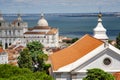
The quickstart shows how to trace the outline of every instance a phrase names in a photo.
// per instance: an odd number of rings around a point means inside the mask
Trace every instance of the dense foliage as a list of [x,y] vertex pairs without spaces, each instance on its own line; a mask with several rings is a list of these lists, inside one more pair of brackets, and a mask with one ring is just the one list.
[[38,51],[42,51],[43,47],[43,45],[38,41],[31,41],[33,42],[29,42],[27,45],[27,47],[30,51],[31,52]]
[[116,46],[119,50],[120,48],[120,32],[119,34],[116,38]]
[[30,70],[26,68],[20,68],[16,66],[12,66],[7,64],[2,65],[4,64],[0,65],[0,80],[53,80],[51,76],[48,75],[44,72],[34,72],[34,73]]
[[36,41],[32,41],[34,42],[30,42],[27,44],[27,48],[23,50],[20,54],[20,58],[19,56],[18,61],[19,67],[24,68],[28,68],[35,72],[36,71],[46,71],[46,73],[48,73],[48,69],[50,66],[50,64],[46,64],[45,62],[48,58],[47,54],[44,54],[43,50],[43,46],[40,42]]
[[83,77],[83,80],[114,80],[114,76],[113,75],[103,71],[103,70],[96,68],[92,69],[88,69],[87,72],[88,70],[87,75],[84,79]]
[[2,42],[0,42],[0,47],[2,47]]
[[25,48],[25,50],[24,48],[22,52],[20,52],[20,56],[18,58],[18,64],[20,68],[27,68],[31,70],[33,69],[32,60],[30,53],[28,49],[29,48]]
[[71,44],[77,41],[79,38],[74,38],[71,40],[63,40],[63,42],[70,43]]

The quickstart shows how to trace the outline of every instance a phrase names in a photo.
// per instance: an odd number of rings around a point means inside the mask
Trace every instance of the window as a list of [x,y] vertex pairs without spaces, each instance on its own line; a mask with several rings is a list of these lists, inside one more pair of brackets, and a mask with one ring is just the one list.
[[110,65],[111,63],[111,59],[109,58],[105,58],[103,61],[104,64],[106,65]]
[[13,35],[15,35],[15,30],[13,30]]
[[20,26],[20,23],[18,21],[18,26]]
[[72,79],[77,79],[77,74],[72,74],[71,77],[72,75]]
[[57,78],[56,80],[59,79],[57,80],[61,79],[61,73],[58,73],[56,74]]
[[18,33],[20,33],[20,30],[18,30]]
[[1,24],[0,22],[0,26],[3,26]]
[[9,29],[9,35],[11,35],[11,31]]
[[7,29],[5,32],[6,36],[7,34]]

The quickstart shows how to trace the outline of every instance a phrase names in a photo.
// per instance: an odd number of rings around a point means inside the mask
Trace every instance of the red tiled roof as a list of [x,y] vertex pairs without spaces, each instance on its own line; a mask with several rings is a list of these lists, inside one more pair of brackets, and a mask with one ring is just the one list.
[[5,52],[1,46],[0,48],[0,53]]
[[116,72],[118,73],[113,74],[115,78],[115,80],[120,80],[120,72]]
[[55,28],[53,28],[47,33],[48,35],[55,34],[59,31]]
[[37,26],[33,27],[33,29],[51,29],[51,27],[47,26]]
[[19,46],[14,49],[14,50],[18,51],[18,52],[22,50],[24,47],[25,46]]
[[9,62],[10,65],[17,66],[18,65],[17,61],[13,61],[15,62]]
[[26,32],[23,34],[46,34],[46,32]]
[[34,29],[32,28],[28,28],[29,31],[32,31]]
[[48,34],[46,35],[56,34],[58,30],[55,28],[51,28],[53,29],[49,29],[51,30],[46,33],[47,32],[34,32],[30,31],[23,33],[26,34]]
[[53,69],[56,70],[62,67],[74,62],[87,54],[91,51],[103,44],[103,42],[102,41],[95,38],[87,34],[87,35],[84,36],[76,42],[70,46],[66,48],[54,53],[51,55],[50,56],[52,64]]

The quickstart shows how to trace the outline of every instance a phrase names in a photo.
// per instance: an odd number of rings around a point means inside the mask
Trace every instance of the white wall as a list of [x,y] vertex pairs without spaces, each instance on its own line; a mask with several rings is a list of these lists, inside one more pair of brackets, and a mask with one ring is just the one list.
[[8,57],[7,53],[3,52],[3,54],[0,53],[0,64],[7,64],[8,62]]
[[[74,71],[80,72],[84,72],[88,69],[95,68],[99,68],[104,70],[108,72],[113,72],[120,71],[120,66],[119,68],[120,64],[120,57],[119,59],[120,56],[120,55],[119,55],[113,51],[109,49],[105,49],[107,50],[103,51],[96,56],[91,59],[83,64],[84,65],[79,66],[79,68]],[[111,60],[111,64],[109,65],[105,65],[103,62],[103,61],[105,58],[109,58]]]

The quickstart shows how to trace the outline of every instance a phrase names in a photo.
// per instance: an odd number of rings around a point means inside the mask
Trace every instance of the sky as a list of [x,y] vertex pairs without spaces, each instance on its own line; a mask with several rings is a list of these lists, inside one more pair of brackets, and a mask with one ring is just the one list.
[[0,11],[2,11],[2,13],[19,13],[17,12],[24,13],[42,13],[40,12],[49,13],[92,13],[96,12],[95,13],[100,11],[101,12],[120,12],[120,0],[0,0]]

